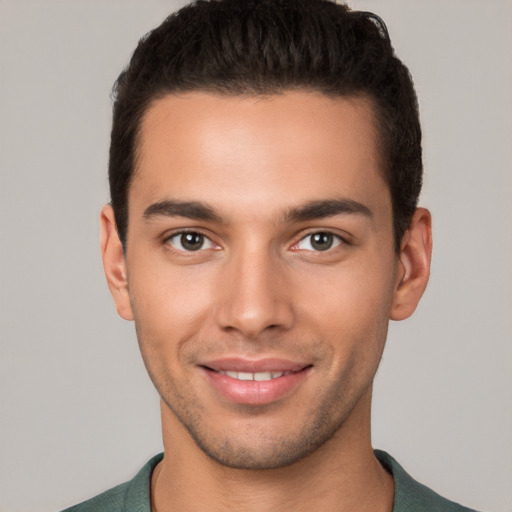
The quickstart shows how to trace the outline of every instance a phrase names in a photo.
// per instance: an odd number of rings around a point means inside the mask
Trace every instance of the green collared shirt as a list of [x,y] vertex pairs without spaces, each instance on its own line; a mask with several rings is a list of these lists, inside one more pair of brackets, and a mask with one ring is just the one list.
[[[137,474],[132,480],[117,486],[87,501],[69,508],[62,512],[151,512],[150,495],[151,474],[156,465],[162,460],[164,454],[159,454],[151,459]],[[470,509],[448,500],[416,481],[389,455],[385,452],[376,450],[375,454],[381,463],[393,476],[395,483],[395,492],[393,512],[476,512]]]

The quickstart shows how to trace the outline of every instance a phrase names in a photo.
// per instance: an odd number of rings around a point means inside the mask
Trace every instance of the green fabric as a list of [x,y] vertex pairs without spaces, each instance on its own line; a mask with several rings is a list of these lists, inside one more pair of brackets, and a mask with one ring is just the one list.
[[[137,474],[131,481],[117,486],[87,501],[69,508],[62,512],[151,512],[150,501],[150,489],[151,475],[154,468],[163,458],[163,454],[159,454],[151,459]],[[393,475],[395,483],[395,494],[393,512],[476,512],[470,509],[445,499],[423,485],[417,482],[387,453],[376,449],[375,454],[383,466]]]
[[104,492],[95,497],[80,504],[71,507],[62,512],[151,512],[150,499],[150,489],[151,475],[153,470],[163,457],[163,452],[149,460],[133,479]]
[[430,489],[414,480],[397,462],[395,459],[385,452],[379,450],[375,450],[375,455],[381,463],[393,476],[395,483],[395,495],[394,499],[393,512],[477,512],[472,509],[467,508],[454,502],[448,500],[442,497]]

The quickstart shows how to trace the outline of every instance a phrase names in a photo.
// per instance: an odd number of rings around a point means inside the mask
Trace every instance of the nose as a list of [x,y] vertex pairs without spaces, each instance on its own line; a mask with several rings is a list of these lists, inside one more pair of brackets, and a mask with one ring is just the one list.
[[224,331],[231,332],[236,331],[248,338],[256,339],[267,331],[288,330],[294,323],[294,313],[291,301],[290,288],[287,284],[284,270],[277,257],[273,257],[267,249],[242,252],[232,257],[225,265],[225,270],[222,274],[219,293],[220,301],[217,311],[217,318],[219,325]]

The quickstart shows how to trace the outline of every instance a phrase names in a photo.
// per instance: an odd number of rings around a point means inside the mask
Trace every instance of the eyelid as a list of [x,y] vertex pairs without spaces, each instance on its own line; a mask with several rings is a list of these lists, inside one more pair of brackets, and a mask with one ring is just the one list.
[[[170,246],[171,249],[181,253],[190,254],[198,253],[210,249],[216,249],[220,247],[212,239],[212,237],[205,233],[202,229],[196,228],[180,228],[164,235],[163,240],[164,245]],[[208,241],[208,247],[202,247],[194,251],[190,251],[183,248],[183,249],[178,248],[171,244],[171,240],[178,237],[188,233],[191,233],[201,235],[205,241]]]
[[[291,246],[291,250],[303,250],[313,252],[320,254],[324,253],[328,253],[334,250],[341,245],[351,245],[350,239],[348,235],[344,236],[337,232],[330,229],[322,229],[316,228],[308,231],[308,232],[301,234],[300,238]],[[338,242],[333,244],[333,246],[328,248],[323,251],[319,250],[315,250],[314,248],[308,249],[304,249],[298,248],[299,244],[309,237],[319,233],[332,235]]]

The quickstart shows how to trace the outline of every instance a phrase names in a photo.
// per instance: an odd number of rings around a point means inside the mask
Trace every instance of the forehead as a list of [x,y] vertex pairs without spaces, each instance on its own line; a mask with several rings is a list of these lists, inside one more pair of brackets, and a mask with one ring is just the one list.
[[225,201],[226,206],[242,193],[247,206],[258,207],[270,203],[291,203],[310,200],[313,196],[344,195],[360,201],[386,188],[379,169],[377,141],[373,110],[370,102],[363,98],[333,98],[314,92],[290,92],[262,97],[232,97],[202,92],[166,96],[153,102],[143,117],[138,144],[136,167],[129,197],[130,204],[155,202],[167,195],[189,200]]

